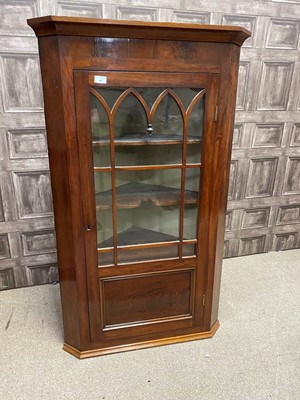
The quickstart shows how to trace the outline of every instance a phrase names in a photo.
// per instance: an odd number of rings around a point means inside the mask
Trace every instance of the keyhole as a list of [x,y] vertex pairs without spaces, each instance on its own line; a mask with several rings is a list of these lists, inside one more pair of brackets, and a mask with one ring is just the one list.
[[91,229],[91,225],[89,223],[87,226],[87,231],[90,231]]

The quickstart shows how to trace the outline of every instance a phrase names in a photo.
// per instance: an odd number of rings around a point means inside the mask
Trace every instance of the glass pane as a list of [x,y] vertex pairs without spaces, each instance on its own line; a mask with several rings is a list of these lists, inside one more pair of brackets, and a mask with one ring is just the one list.
[[197,235],[198,210],[198,196],[199,188],[200,170],[197,168],[188,168],[186,171],[185,194],[184,219],[184,224],[183,235],[184,239],[195,239]]
[[109,123],[107,114],[103,106],[97,98],[92,94],[90,94],[91,118],[92,135],[93,145],[93,154],[94,166],[101,167],[110,166],[110,158],[109,135]]
[[107,104],[110,109],[112,109],[115,103],[120,96],[127,88],[125,87],[94,87],[95,90],[103,97]]
[[201,161],[201,143],[197,143],[195,144],[187,144],[187,152],[186,163],[200,163]]
[[92,135],[93,141],[105,140],[109,140],[109,123],[107,114],[103,106],[99,100],[92,94],[90,94],[91,119]]
[[[98,248],[108,247],[112,246],[113,226],[111,200],[112,199],[111,192],[111,177],[110,173],[104,172],[95,172],[94,175],[96,202],[96,212],[97,234],[97,238]],[[109,240],[111,240],[111,244],[108,243]]]
[[109,143],[105,144],[93,144],[93,155],[94,167],[103,167],[110,166],[110,148]]
[[148,248],[140,249],[139,248],[128,250],[118,249],[118,263],[136,262],[150,260],[156,260],[164,258],[173,258],[178,257],[178,245],[162,246],[157,246],[152,248]]
[[98,255],[98,265],[101,266],[113,265],[114,263],[114,253],[115,252],[111,251],[99,252]]
[[142,96],[149,108],[149,110],[151,109],[154,103],[158,97],[166,88],[149,87],[147,88],[144,87],[140,88],[135,87],[135,90]]
[[191,88],[180,87],[176,88],[172,88],[172,89],[178,96],[186,109],[187,109],[190,103],[197,94],[198,93],[203,89],[199,88]]
[[97,210],[96,214],[97,232],[97,248],[111,247],[113,244],[112,238],[113,236],[112,212],[112,210],[111,209],[107,210]]
[[192,244],[183,244],[183,256],[192,256],[196,254],[196,245]]
[[202,138],[203,132],[204,109],[204,99],[205,98],[201,97],[194,106],[190,114],[188,122],[188,139],[198,138],[198,139]]
[[153,137],[156,135],[165,136],[171,138],[180,138],[182,141],[183,131],[183,120],[181,112],[179,107],[172,96],[168,94],[163,99],[160,103],[156,110],[153,120]]
[[177,169],[170,170],[117,171],[117,216],[118,238],[118,245],[139,244],[174,240],[178,240],[179,236],[180,187],[181,183],[181,170]]
[[146,137],[148,136],[147,129],[148,125],[145,111],[142,105],[135,95],[131,93],[127,95],[120,105],[116,112],[114,123],[114,135],[115,139],[126,139],[130,140],[135,138]]
[[[133,171],[116,171],[117,202],[117,246],[157,243],[156,247],[129,249],[118,249],[118,263],[178,257],[178,243],[160,246],[160,242],[179,241],[179,231],[181,192],[181,169],[157,169]],[[123,100],[116,111],[113,125],[114,133],[115,160],[116,166],[155,165],[182,164],[183,118],[179,106],[171,95],[167,94],[159,104],[153,116],[153,124],[151,133],[144,107],[134,94],[130,93]],[[94,177],[95,183],[97,230],[97,243],[99,249],[113,247],[112,187],[110,172],[95,172]],[[110,153],[109,121],[105,108],[92,93],[90,97],[93,144],[93,160],[95,168],[111,166]],[[187,167],[184,200],[184,216],[183,239],[195,239],[197,235],[198,215],[198,198],[200,175],[200,169]],[[204,107],[204,99],[200,98],[189,115],[186,160],[187,164],[201,162],[201,142],[203,131]],[[108,104],[111,109],[119,97],[127,88],[95,88]],[[166,88],[135,88],[144,99],[150,110],[157,98]],[[178,96],[186,110],[194,97],[202,89],[184,88],[172,88]],[[113,265],[114,254],[111,250],[98,253],[99,266]],[[183,256],[195,255],[195,245],[183,244]]]
[[154,165],[177,164],[182,164],[182,144],[174,145],[147,145],[125,146],[115,146],[115,155],[116,165],[120,166],[121,165],[125,166],[132,165]]

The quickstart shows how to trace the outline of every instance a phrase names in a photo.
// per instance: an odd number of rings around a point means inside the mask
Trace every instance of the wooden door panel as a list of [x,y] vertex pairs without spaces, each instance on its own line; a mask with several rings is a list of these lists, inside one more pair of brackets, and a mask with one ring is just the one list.
[[108,329],[119,325],[126,326],[137,324],[138,325],[146,322],[179,318],[185,316],[193,316],[191,293],[193,288],[192,270],[182,271],[144,274],[139,276],[123,276],[100,280],[101,288],[101,299],[103,306],[104,329]]
[[[206,229],[209,212],[209,176],[202,175],[202,166],[205,166],[204,171],[209,171],[209,166],[203,165],[211,162],[212,156],[209,152],[214,140],[214,114],[218,93],[218,76],[205,74],[168,74],[162,73],[100,72],[75,71],[75,89],[76,105],[81,111],[77,117],[77,124],[79,147],[85,151],[80,152],[82,194],[85,223],[86,263],[87,267],[90,320],[90,332],[92,341],[100,343],[108,341],[116,341],[120,338],[134,338],[157,335],[161,332],[168,332],[168,336],[186,334],[190,331],[201,332],[203,327],[204,307],[202,302],[205,291],[206,261],[205,255],[207,244]],[[94,183],[91,116],[89,99],[90,87],[95,85],[95,78],[109,87],[145,87],[198,88],[205,91],[203,126],[203,138],[199,139],[199,148],[202,155],[194,165],[189,165],[187,161],[171,166],[163,165],[163,170],[183,171],[179,183],[179,189],[175,189],[172,200],[178,197],[181,205],[181,229],[182,233],[184,206],[185,202],[191,203],[184,188],[186,171],[192,172],[193,168],[201,169],[200,188],[198,183],[199,194],[206,200],[199,203],[199,214],[206,216],[199,219],[198,236],[187,241],[185,252],[180,249],[179,243],[183,236],[175,237],[170,242],[162,241],[160,245],[153,243],[140,243],[136,237],[132,245],[132,250],[124,248],[128,261],[124,264],[120,255],[111,265],[98,267],[98,259],[112,256],[111,249],[115,246],[113,237],[101,243],[106,248],[97,255],[95,187]],[[140,262],[129,257],[131,251],[156,254],[152,261]],[[104,192],[109,201],[100,207],[107,210],[116,197],[114,186]],[[114,165],[114,156],[107,168],[95,168],[96,172],[112,173],[112,182],[115,178]],[[145,167],[136,165],[135,169],[162,169],[157,166]],[[187,144],[188,129],[185,125],[185,138],[182,143],[183,149]],[[174,208],[173,204],[159,202],[160,206]],[[117,206],[113,205],[113,219],[117,216]],[[123,171],[132,171],[132,166],[122,166]],[[170,252],[171,248],[172,255],[167,254],[166,259],[159,252]],[[147,195],[140,193],[144,201],[149,200]],[[122,207],[127,206],[130,202],[122,201]],[[187,150],[183,150],[183,160],[185,160]],[[186,122],[189,114],[187,104],[186,109]],[[177,195],[178,190],[186,195]],[[151,185],[153,190],[160,186]],[[153,145],[151,151],[157,149]],[[195,256],[193,248],[197,249]]]

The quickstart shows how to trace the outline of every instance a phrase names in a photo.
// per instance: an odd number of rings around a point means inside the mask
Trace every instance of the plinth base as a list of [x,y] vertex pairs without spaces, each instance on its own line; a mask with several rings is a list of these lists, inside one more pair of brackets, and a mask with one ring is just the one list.
[[149,341],[145,341],[110,347],[91,349],[93,350],[84,350],[82,351],[66,343],[64,344],[63,349],[69,353],[80,359],[88,358],[103,355],[146,348],[178,343],[196,340],[209,338],[213,337],[220,325],[217,320],[212,327],[211,330],[202,332],[179,336],[158,339]]

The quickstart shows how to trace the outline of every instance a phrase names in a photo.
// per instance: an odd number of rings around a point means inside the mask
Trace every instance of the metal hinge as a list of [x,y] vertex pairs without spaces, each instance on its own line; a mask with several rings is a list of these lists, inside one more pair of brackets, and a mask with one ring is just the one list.
[[216,122],[218,118],[218,106],[215,107],[214,117],[214,121]]
[[203,294],[202,301],[203,308],[205,306],[206,296],[206,294]]

